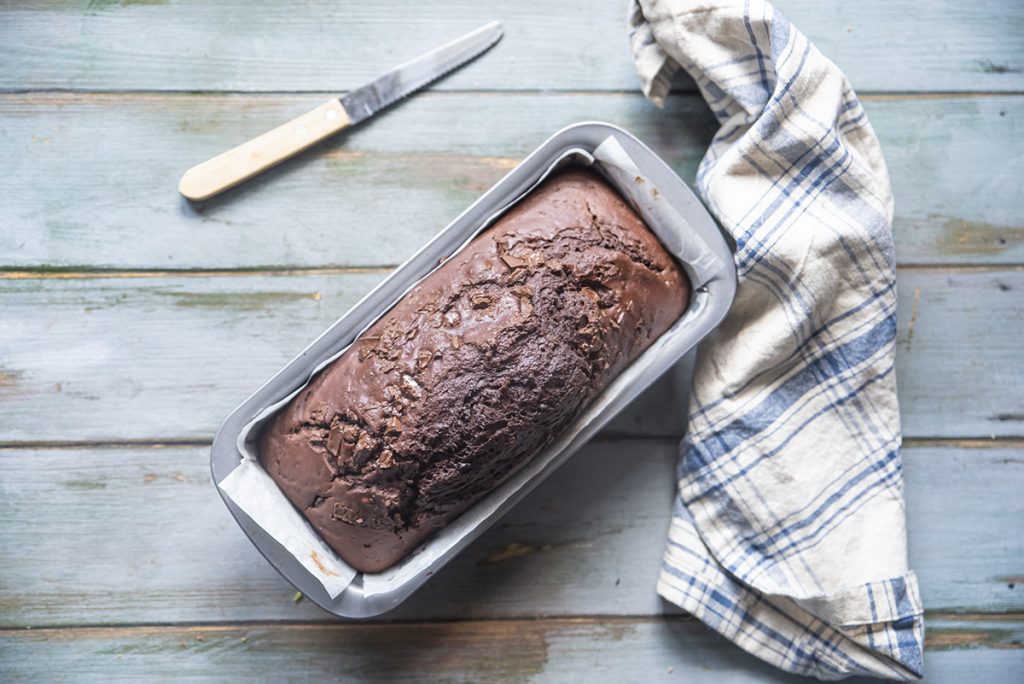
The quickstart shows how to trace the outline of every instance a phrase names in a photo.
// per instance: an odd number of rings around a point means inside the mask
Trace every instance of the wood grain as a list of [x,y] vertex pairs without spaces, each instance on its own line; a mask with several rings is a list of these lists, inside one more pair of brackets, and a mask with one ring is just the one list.
[[[258,554],[232,520],[209,479],[208,450],[203,447],[114,447],[90,449],[0,449],[0,519],[5,520],[0,542],[0,627],[137,623],[318,620],[330,618],[309,602],[293,603],[293,590]],[[470,619],[587,615],[654,615],[677,612],[654,593],[674,490],[675,446],[671,440],[613,440],[590,444],[385,620]],[[1024,462],[1020,449],[907,448],[904,453],[911,565],[918,571],[926,608],[947,613],[1022,611],[1024,540],[1018,525],[1023,513]]]
[[[176,1],[150,0],[38,0],[0,6],[0,87],[12,89],[39,88],[182,90],[324,90],[332,93],[358,86],[394,65],[494,19],[503,21],[507,35],[494,51],[434,87],[448,89],[537,89],[638,90],[628,51],[625,2],[592,3],[584,11],[575,3],[450,0],[442,5],[405,0],[381,4],[312,2],[296,7],[267,0]],[[847,73],[861,91],[1020,91],[1024,85],[1024,63],[1019,38],[1024,25],[1024,7],[1010,0],[934,0],[925,10],[910,0],[869,0],[841,7],[812,0],[782,0],[777,7]]]
[[[5,654],[7,682],[37,681],[41,663],[45,661],[47,682],[161,681],[171,678],[202,682],[301,681],[390,682],[559,682],[589,680],[600,672],[617,682],[644,684],[651,682],[808,682],[806,678],[783,673],[748,655],[698,623],[678,618],[528,620],[384,625],[252,625],[201,627],[132,627],[0,632],[0,653]],[[1024,651],[1019,648],[1024,626],[1020,621],[939,628],[938,638],[929,638],[924,659],[927,683],[978,681],[995,684],[1016,682],[1015,674],[1024,666]],[[846,681],[866,683],[879,680],[851,679]]]
[[1024,435],[1024,367],[1021,363],[1020,327],[1024,327],[1020,295],[1024,287],[1024,270],[1007,271],[965,270],[907,271],[897,277],[899,331],[897,341],[897,383],[904,437],[1018,437]]
[[[633,130],[690,181],[716,125],[698,96],[676,95],[661,112],[639,98],[624,33],[625,3],[478,2],[280,3],[263,0],[36,0],[0,4],[0,137],[0,296],[0,480],[0,679],[6,681],[238,681],[299,679],[563,682],[597,674],[616,681],[796,681],[760,663],[660,601],[653,591],[673,487],[674,439],[608,439],[608,435],[675,435],[682,430],[687,375],[682,367],[622,416],[603,441],[588,447],[390,618],[414,623],[338,624],[294,593],[246,541],[212,489],[205,443],[224,414],[384,275],[383,267],[402,261],[555,129],[581,119],[603,119]],[[911,556],[930,612],[926,664],[929,682],[1017,682],[1024,665],[1022,497],[1024,416],[1020,354],[1024,243],[1019,177],[1024,115],[1024,4],[1003,0],[914,2],[875,0],[838,5],[806,0],[780,0],[775,4],[848,74],[864,101],[884,147],[897,199],[895,229],[900,275],[899,387],[908,442],[904,460]],[[505,23],[507,37],[490,54],[373,121],[312,150],[217,200],[194,206],[178,198],[174,185],[184,169],[379,74],[383,69],[496,17]],[[91,443],[73,448],[31,448],[50,441]],[[681,76],[675,90],[693,94],[693,81]],[[171,439],[173,446],[132,444]]]
[[[663,112],[635,96],[600,94],[420,95],[210,202],[194,206],[180,198],[174,188],[183,170],[312,107],[322,96],[116,95],[33,94],[0,96],[0,156],[6,160],[0,218],[0,268],[184,269],[349,267],[394,264],[403,261],[553,132],[575,121],[598,119],[621,125],[648,143],[690,183],[716,126],[699,96],[672,97]],[[1024,97],[995,96],[979,98],[881,99],[865,103],[885,150],[897,201],[895,228],[898,261],[903,264],[1024,263],[1024,224],[1014,202],[1021,172],[1012,141],[1024,138]]]
[[[0,430],[0,441],[156,440],[210,439],[222,419],[383,278],[385,271],[334,274],[206,276],[84,278],[0,278],[7,324],[0,327]],[[641,397],[609,427],[612,431],[645,434],[677,434],[687,395],[681,369],[663,377],[653,395]]]
[[[178,274],[173,277],[66,277],[0,278],[5,318],[0,334],[0,442],[147,440],[151,441],[208,440],[227,413],[279,369],[383,277],[384,271],[288,275],[242,274],[219,276]],[[1019,313],[1020,292],[1024,287],[1024,270],[910,271],[899,278],[901,316],[897,368],[905,437],[987,438],[1021,436],[1024,424],[1024,370],[1017,361],[1024,320]],[[682,367],[652,388],[609,427],[613,432],[654,436],[683,434],[687,381]]]

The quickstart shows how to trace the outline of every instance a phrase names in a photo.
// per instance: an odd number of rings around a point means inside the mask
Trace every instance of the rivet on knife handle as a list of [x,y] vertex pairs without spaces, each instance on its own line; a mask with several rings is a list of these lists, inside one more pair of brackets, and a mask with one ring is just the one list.
[[179,192],[190,200],[205,200],[271,167],[329,137],[350,125],[350,118],[338,99],[333,99],[317,108],[190,169],[183,175],[179,184]]

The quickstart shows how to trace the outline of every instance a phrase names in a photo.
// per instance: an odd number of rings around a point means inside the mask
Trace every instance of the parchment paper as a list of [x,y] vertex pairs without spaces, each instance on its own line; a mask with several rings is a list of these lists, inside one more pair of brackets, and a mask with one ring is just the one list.
[[[237,446],[243,458],[238,467],[218,483],[222,491],[246,514],[292,554],[310,574],[319,580],[332,599],[341,594],[360,573],[347,564],[327,546],[298,510],[288,500],[257,460],[254,441],[262,425],[303,389],[309,380],[348,349],[349,344],[313,369],[304,384],[265,409],[241,431]],[[569,165],[589,166],[600,172],[633,206],[664,245],[682,264],[695,291],[725,266],[671,205],[662,199],[656,187],[645,177],[614,135],[610,135],[591,153],[579,148],[568,150],[555,160],[528,190],[499,208],[466,238],[455,254],[555,171]],[[362,574],[363,595],[368,596],[387,592],[425,570],[449,551],[461,536],[501,503],[486,496],[409,557],[383,573]],[[657,354],[660,339],[617,378],[597,400],[593,402],[563,435],[525,467],[525,471],[542,468],[582,430],[606,403],[614,399],[613,387],[646,380],[644,358]],[[692,308],[663,337],[669,336],[695,314]],[[396,294],[391,305],[406,295],[406,290]]]

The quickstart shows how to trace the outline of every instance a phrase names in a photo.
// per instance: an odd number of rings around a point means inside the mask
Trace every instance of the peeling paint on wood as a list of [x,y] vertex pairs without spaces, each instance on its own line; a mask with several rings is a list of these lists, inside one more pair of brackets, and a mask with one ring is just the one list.
[[321,297],[319,292],[275,292],[271,291],[255,292],[236,292],[229,294],[225,294],[213,292],[192,292],[176,290],[172,292],[155,292],[160,296],[167,296],[172,300],[175,306],[186,307],[207,307],[217,310],[261,311],[265,312],[275,307],[297,301],[310,300],[319,301]]
[[59,482],[60,485],[67,488],[81,490],[102,490],[107,488],[106,483],[86,480],[69,480],[67,481]]
[[[1019,298],[1015,290],[1024,285],[1020,271],[993,273],[982,271],[944,269],[933,271],[911,270],[900,274],[898,280],[899,310],[899,330],[897,340],[897,383],[905,437],[1017,437],[1021,435],[1018,423],[993,420],[1000,415],[1024,414],[1024,393],[1018,396],[1018,385],[1024,384],[1024,366],[1010,359],[1020,358],[1018,333],[1010,332],[1024,323],[1019,313]],[[954,415],[966,416],[982,407],[967,429]],[[975,328],[970,321],[981,319],[987,321]],[[970,386],[975,380],[981,381],[974,391]]]
[[[678,681],[697,682],[806,682],[804,678],[782,673],[755,659],[699,624],[683,617],[622,618],[479,621],[377,625],[329,624],[271,624],[168,627],[149,626],[0,632],[0,646],[9,656],[9,673],[16,680],[37,674],[31,658],[45,657],[49,680],[149,679],[155,673],[173,671],[177,677],[217,682],[250,682],[255,671],[268,680],[295,679],[343,681],[552,682],[576,681],[582,673],[600,673],[607,681],[636,682]],[[1020,643],[1021,624],[990,630],[937,628],[926,646],[925,665],[929,682],[960,682],[968,672],[975,681],[1010,682],[1013,666],[1024,664]]]
[[12,371],[0,371],[0,390],[7,388],[13,388],[18,385],[21,374],[20,372]]
[[914,290],[912,307],[905,337],[906,341],[906,349],[909,353],[912,345],[914,332],[920,303],[921,291],[921,287],[915,287]]
[[1019,650],[1024,648],[1024,632],[1021,628],[1021,622],[1011,624],[1003,623],[985,628],[932,626],[926,633],[926,649],[935,651],[971,648],[988,648],[1012,650]]
[[[378,75],[381,70],[499,17],[506,27],[506,38],[484,58],[433,86],[445,90],[538,89],[638,90],[638,83],[628,58],[624,9],[619,3],[598,3],[582,14],[571,4],[526,0],[519,2],[452,2],[447,7],[410,0],[359,6],[313,2],[294,8],[283,3],[185,0],[164,4],[156,0],[95,0],[91,3],[53,0],[25,10],[16,4],[0,6],[0,60],[4,65],[0,86],[9,89],[39,88],[199,90],[313,90],[333,93],[357,86]],[[935,0],[923,14],[909,1],[866,0],[844,8],[807,0],[787,0],[782,9],[831,59],[844,68],[859,91],[1024,90],[1016,30],[1023,19],[1019,4],[1002,0],[980,0],[971,3]],[[692,90],[692,81],[679,79],[680,86]],[[154,39],[152,26],[160,26],[159,40]]]
[[[481,563],[497,563],[511,559],[524,557],[537,552],[537,548],[517,542],[512,542],[504,547],[490,552],[482,559]],[[551,545],[545,545],[549,550]]]
[[1018,226],[998,225],[961,219],[935,217],[941,226],[941,232],[938,233],[937,248],[948,255],[996,255],[1008,251],[1013,251],[1024,242],[1024,227]]
[[[11,419],[0,423],[0,440],[131,440],[170,441],[211,438],[216,427],[230,409],[331,324],[384,276],[382,271],[284,276],[249,275],[230,278],[97,278],[0,280],[7,313],[19,319],[18,327],[0,327],[0,356],[10,373],[24,373],[17,396],[0,388],[0,409]],[[685,412],[686,369],[682,365],[659,381],[659,389],[645,395],[610,427],[621,434],[678,434]],[[47,402],[56,402],[63,420],[37,420]],[[133,417],[132,421],[113,417],[116,411]],[[61,393],[53,392],[54,384],[61,383]]]
[[[321,620],[330,618],[309,602],[291,603],[292,589],[258,554],[234,523],[209,481],[208,447],[0,450],[0,521],[0,585],[18,590],[0,593],[0,627],[166,622]],[[385,620],[500,619],[546,615],[651,615],[670,610],[654,593],[672,501],[677,448],[673,440],[616,440],[587,446]],[[1018,521],[1024,518],[1024,462],[1015,448],[972,450],[945,446],[904,449],[911,564],[918,573],[928,609],[944,610],[943,621],[967,621],[960,613],[1024,611],[1024,593],[1018,585],[1024,548]],[[34,504],[65,481],[91,483],[86,487],[60,487],[60,507],[40,507]],[[138,511],[146,511],[147,526],[160,534],[139,534]]]
[[[7,419],[0,423],[0,442],[28,441],[209,440],[225,414],[340,316],[383,277],[384,271],[277,276],[117,278],[38,279],[0,280],[6,315],[18,321],[17,326],[0,327],[0,356],[6,374],[19,379],[16,387],[0,387],[0,407]],[[912,270],[899,276],[900,312],[897,370],[905,437],[971,439],[991,436],[1018,437],[1024,410],[1024,369],[1017,362],[1024,320],[1017,314],[1024,270],[943,270]],[[609,433],[657,436],[681,435],[685,428],[688,358],[610,424]],[[907,348],[913,292],[921,291],[911,347]]]
[[[78,95],[58,93],[0,96],[0,115],[11,134],[0,138],[0,156],[9,159],[5,200],[0,206],[0,267],[58,272],[71,269],[171,270],[332,268],[400,263],[455,217],[513,165],[558,128],[582,119],[602,119],[626,127],[651,145],[684,179],[691,181],[717,124],[697,96],[672,97],[662,112],[635,95],[594,94],[583,97],[553,94],[465,95],[419,94],[411,111],[394,111],[335,139],[214,200],[194,206],[180,198],[173,187],[182,170],[309,107],[308,95]],[[1002,141],[1024,139],[1024,98],[1000,97],[869,101],[866,107],[884,148],[897,200],[895,230],[899,263],[1019,263],[1024,260],[1024,228],[1012,202],[992,199],[1015,197],[1019,182],[1013,148]],[[65,131],[45,146],[30,142],[40,129]],[[204,122],[201,132],[179,130],[180,119]],[[131,201],[118,200],[120,189],[97,186],[97,177],[117,188],[130,188]],[[61,193],[51,192],[53,177],[62,178]],[[101,155],[94,151],[96,139],[106,140]],[[122,133],[108,140],[111,125]]]
[[[1004,582],[1010,585],[1018,585],[1016,584],[1024,585],[1024,575],[1013,575],[1011,576],[1007,576],[997,577],[996,580],[1000,582]],[[1011,589],[1015,587],[1010,586]]]

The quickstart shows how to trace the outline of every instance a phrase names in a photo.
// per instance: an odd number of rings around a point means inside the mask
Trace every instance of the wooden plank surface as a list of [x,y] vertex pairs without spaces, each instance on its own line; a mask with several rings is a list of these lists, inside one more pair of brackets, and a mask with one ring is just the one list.
[[956,438],[961,437],[1024,437],[1024,366],[1021,362],[1021,341],[1024,330],[1024,312],[1021,307],[1024,269],[1009,271],[967,270],[908,270],[897,277],[899,331],[897,341],[897,386],[904,437]]
[[[0,302],[0,681],[99,681],[343,679],[350,681],[568,681],[597,675],[617,681],[795,681],[748,656],[658,599],[653,590],[673,488],[676,436],[683,430],[686,376],[682,366],[396,612],[373,624],[338,624],[293,592],[240,533],[209,482],[207,441],[225,413],[549,134],[579,119],[604,119],[637,133],[689,181],[716,126],[685,76],[663,112],[639,98],[624,33],[625,1],[591,4],[520,2],[275,3],[264,0],[32,0],[0,5]],[[1024,395],[1020,348],[1024,252],[1019,141],[1024,139],[1024,4],[998,0],[976,2],[875,0],[839,6],[806,0],[779,0],[776,5],[851,77],[882,141],[895,188],[900,307],[898,380],[907,445],[904,455],[911,557],[928,611],[927,682],[1015,682],[1024,668],[1024,534]],[[190,206],[174,192],[182,170],[372,77],[389,65],[496,17],[504,20],[508,36],[490,54],[390,112],[216,201]]]
[[[326,619],[330,617],[308,601],[293,603],[293,590],[251,546],[219,499],[210,480],[207,447],[112,447],[88,449],[0,449],[0,516],[6,523],[0,546],[0,627]],[[397,610],[383,620],[471,619],[587,615],[653,615],[676,611],[653,592],[674,492],[675,443],[668,440],[614,440],[590,444]],[[1024,537],[1019,524],[1024,511],[1024,460],[1019,447],[975,450],[958,447],[911,447],[904,451],[911,564],[917,570],[928,609],[943,612],[1024,611]]]
[[[270,275],[144,274],[140,277],[18,277],[14,273],[0,279],[6,322],[0,329],[0,442],[148,440],[152,441],[209,440],[227,413],[286,363],[384,276],[384,271]],[[1023,270],[909,271],[901,275],[898,378],[906,437],[962,437],[1021,436],[1024,428],[1024,371],[1018,362],[1024,323],[1019,304],[1024,282]],[[609,427],[615,432],[648,435],[682,435],[686,379],[677,372],[662,380]]]
[[[808,682],[806,678],[782,673],[745,653],[700,625],[680,618],[606,618],[479,622],[417,623],[390,625],[248,625],[193,627],[132,627],[0,632],[0,653],[7,663],[6,682],[37,681],[44,662],[47,682],[129,682],[180,679],[203,682],[302,681],[387,682],[532,682],[607,681],[642,684],[657,682],[739,683],[744,682]],[[958,684],[969,681],[1010,684],[1024,665],[1024,622],[1000,621],[935,626],[925,651],[926,682]],[[849,679],[862,684],[879,680]]]
[[[0,156],[6,160],[0,218],[0,267],[137,269],[349,267],[397,264],[405,259],[553,132],[576,121],[598,119],[621,125],[647,142],[690,183],[716,126],[699,96],[674,96],[662,112],[635,95],[593,94],[422,95],[216,200],[192,206],[175,192],[183,170],[320,103],[322,95],[233,96],[28,94],[0,96]],[[993,96],[980,98],[870,99],[865,105],[885,148],[897,200],[895,230],[898,260],[903,264],[1024,263],[1024,223],[1013,202],[997,200],[1017,195],[1020,183],[1019,158],[1005,141],[1024,138],[1024,97]]]
[[[542,89],[635,90],[639,87],[628,57],[625,1],[587,4],[530,0],[513,3],[472,0],[450,0],[442,5],[405,0],[387,3],[310,2],[299,6],[265,0],[178,1],[148,0],[40,0],[0,6],[0,87],[11,89],[65,88],[111,90],[345,90],[361,84],[388,67],[491,20],[500,19],[506,26],[506,37],[490,54],[441,83],[445,89]],[[844,69],[860,91],[1006,91],[1024,88],[1024,62],[1019,37],[1024,28],[1024,6],[1004,0],[932,0],[925,9],[910,0],[866,0],[845,7],[808,0],[780,0],[777,7]]]
[[[208,276],[204,274],[134,277],[38,278],[0,277],[7,324],[0,327],[0,411],[6,416],[0,424],[0,442],[148,440],[152,441],[209,440],[227,413],[267,380],[383,278],[387,271],[345,273]],[[637,434],[679,434],[685,413],[686,387],[681,368],[664,376],[651,396],[641,397],[608,428],[613,431]]]

